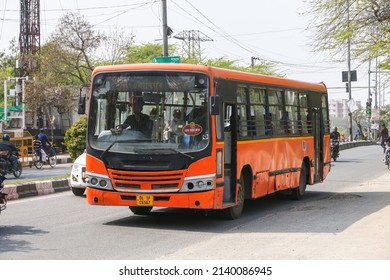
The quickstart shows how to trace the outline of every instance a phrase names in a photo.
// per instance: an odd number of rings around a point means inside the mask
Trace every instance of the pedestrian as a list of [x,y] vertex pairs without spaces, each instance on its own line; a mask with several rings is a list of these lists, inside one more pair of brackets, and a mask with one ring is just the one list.
[[380,133],[380,145],[381,145],[383,149],[383,153],[385,153],[386,149],[386,142],[389,136],[388,131],[388,130],[385,124],[383,122],[382,127]]

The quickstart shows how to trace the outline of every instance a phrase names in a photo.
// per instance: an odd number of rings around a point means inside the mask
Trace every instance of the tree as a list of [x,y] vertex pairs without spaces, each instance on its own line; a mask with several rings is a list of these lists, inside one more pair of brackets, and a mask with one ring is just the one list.
[[106,37],[102,34],[94,30],[92,25],[84,19],[81,15],[70,12],[64,15],[61,19],[59,24],[51,37],[51,42],[66,51],[58,53],[65,55],[57,57],[61,66],[66,66],[62,70],[71,77],[75,78],[84,86],[89,86],[90,78],[92,72],[96,64],[93,58],[93,54],[99,47],[101,43]]
[[54,114],[53,110],[57,108],[58,112],[65,112],[70,110],[73,104],[72,102],[64,102],[64,100],[72,101],[78,93],[79,88],[89,86],[91,74],[96,64],[94,54],[102,42],[106,37],[98,32],[94,31],[92,25],[87,22],[82,16],[72,13],[67,13],[61,18],[59,23],[50,39],[32,59],[38,62],[39,67],[30,75],[35,77],[35,83],[29,83],[26,92],[26,97],[27,109],[42,119],[44,114],[53,128],[54,118]]
[[389,56],[390,52],[390,1],[386,0],[305,0],[310,5],[307,14],[313,17],[313,21],[309,28],[313,29],[317,32],[313,39],[313,43],[315,50],[320,51],[328,50],[337,55],[345,56],[347,42],[350,41],[351,45],[352,54],[365,61],[371,57]]
[[223,57],[215,59],[208,59],[205,64],[211,66],[230,69],[240,71],[269,75],[278,76],[282,76],[272,67],[274,66],[270,63],[265,61],[262,61],[254,65],[248,66],[239,66],[237,61],[228,60],[227,58]]
[[126,35],[124,30],[116,29],[104,38],[102,46],[102,60],[104,64],[114,64],[123,63],[126,57],[127,51],[133,46],[134,42],[134,35]]
[[[9,77],[13,77],[17,76],[16,72],[15,71],[15,67],[17,56],[17,50],[18,52],[16,41],[14,38],[10,43],[10,47],[9,49],[10,53],[0,52],[0,80],[3,81],[7,80]],[[3,86],[2,88],[1,86],[0,92],[1,96],[4,96]],[[0,104],[3,104],[4,100],[3,97],[0,101]]]
[[[153,59],[154,58],[163,56],[163,48],[161,44],[151,43],[146,43],[148,44],[138,45],[133,45],[127,49],[126,55],[124,59],[123,60],[124,63],[151,63]],[[177,48],[173,45],[169,45],[169,52],[171,53],[175,53],[176,49]]]
[[73,124],[71,128],[66,131],[64,139],[64,144],[67,149],[72,160],[74,160],[80,155],[83,153],[86,147],[86,136],[87,120],[86,116],[82,116],[79,121]]
[[357,127],[357,131],[360,131],[360,136],[358,137],[363,138],[364,136],[364,132],[368,132],[368,126],[366,113],[362,106],[358,104],[357,107],[358,107],[352,114],[352,118],[354,122],[355,122]]
[[390,125],[390,105],[385,105],[387,106],[382,107],[379,113],[380,113],[379,118],[379,123],[385,123],[388,128]]

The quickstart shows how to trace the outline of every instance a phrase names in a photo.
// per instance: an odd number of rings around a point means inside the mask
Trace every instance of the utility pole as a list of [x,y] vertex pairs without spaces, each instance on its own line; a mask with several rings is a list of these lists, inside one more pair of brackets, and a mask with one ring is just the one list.
[[368,79],[368,98],[366,104],[366,111],[368,127],[368,131],[367,136],[368,136],[368,140],[371,140],[371,124],[372,106],[372,102],[371,83],[371,58],[369,58],[368,64],[369,62]]
[[167,17],[167,7],[166,0],[162,0],[162,11],[163,29],[163,56],[166,57],[169,55],[168,52],[168,36],[169,30],[168,32]]
[[[351,87],[351,59],[350,55],[351,49],[351,44],[350,35],[348,35],[348,48],[347,52],[348,52],[347,56],[348,64],[348,88],[349,96],[349,100],[350,102],[352,98]],[[354,141],[353,140],[352,129],[352,112],[349,112],[349,130],[350,142]],[[348,31],[349,33],[350,21],[350,17],[349,19],[350,14],[349,13],[350,9],[349,5],[350,1],[348,0],[347,3],[348,7],[347,8],[347,21]]]

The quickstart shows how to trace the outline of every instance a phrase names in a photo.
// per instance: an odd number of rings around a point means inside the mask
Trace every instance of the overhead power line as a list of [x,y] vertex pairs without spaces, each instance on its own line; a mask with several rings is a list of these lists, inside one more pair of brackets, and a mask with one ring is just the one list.
[[200,61],[201,59],[201,44],[199,43],[206,41],[214,41],[210,37],[204,34],[198,30],[185,30],[187,31],[183,31],[173,37],[175,38],[183,41],[183,50],[186,54],[187,57],[190,58],[196,59]]

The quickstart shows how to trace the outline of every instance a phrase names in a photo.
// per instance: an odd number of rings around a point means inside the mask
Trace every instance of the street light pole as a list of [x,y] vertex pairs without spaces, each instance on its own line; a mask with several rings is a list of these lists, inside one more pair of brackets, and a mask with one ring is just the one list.
[[[3,124],[5,124],[7,120],[7,97],[8,89],[7,80],[4,80],[4,120]],[[2,129],[5,129],[3,128],[5,127],[1,126]]]

